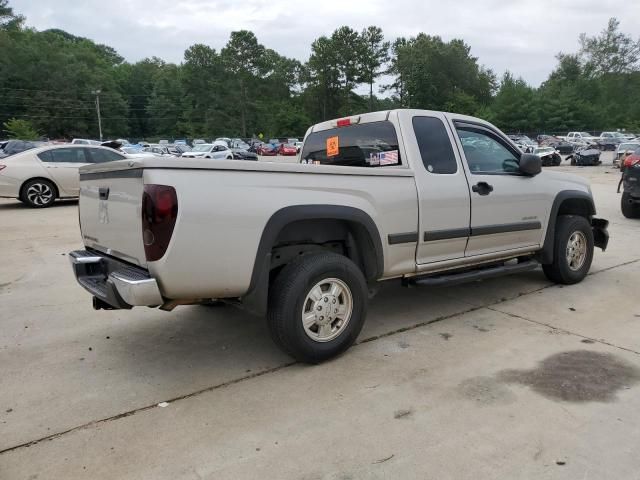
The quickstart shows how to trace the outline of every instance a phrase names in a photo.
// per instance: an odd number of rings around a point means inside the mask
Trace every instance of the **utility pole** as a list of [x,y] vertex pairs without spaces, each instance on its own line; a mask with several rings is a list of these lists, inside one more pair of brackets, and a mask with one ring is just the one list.
[[101,117],[100,110],[99,95],[101,92],[101,90],[94,90],[96,91],[92,91],[92,94],[96,95],[96,99],[95,101],[97,114],[99,131],[99,138],[101,142],[103,141],[103,137],[101,125]]

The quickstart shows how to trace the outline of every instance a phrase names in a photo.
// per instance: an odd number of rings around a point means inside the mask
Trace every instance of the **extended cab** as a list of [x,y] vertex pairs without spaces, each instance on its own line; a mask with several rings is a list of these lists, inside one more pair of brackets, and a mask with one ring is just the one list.
[[441,112],[394,109],[320,123],[307,130],[299,163],[240,162],[187,159],[144,158],[85,167],[81,170],[80,223],[85,249],[69,254],[78,282],[93,295],[95,309],[117,309],[146,306],[169,310],[181,304],[199,304],[221,299],[267,317],[272,337],[278,345],[300,361],[319,362],[345,351],[356,339],[365,320],[368,299],[381,281],[397,279],[409,285],[448,285],[534,269],[541,264],[545,275],[554,282],[572,284],[581,281],[589,271],[595,246],[605,249],[608,241],[607,222],[597,218],[589,185],[579,177],[541,170],[540,157],[522,152],[497,128],[477,118]]

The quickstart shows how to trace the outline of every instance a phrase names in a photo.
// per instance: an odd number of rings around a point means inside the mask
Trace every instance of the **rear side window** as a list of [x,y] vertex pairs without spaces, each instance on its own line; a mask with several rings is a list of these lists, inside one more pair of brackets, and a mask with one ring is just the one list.
[[440,174],[452,174],[457,172],[457,164],[450,140],[444,125],[440,119],[432,117],[413,117],[413,126],[422,159],[425,169],[431,173]]
[[101,163],[119,160],[126,158],[116,152],[104,149],[96,148],[90,148],[89,151],[92,163]]
[[301,157],[301,163],[309,163],[333,165],[365,167],[373,167],[396,166],[401,164],[401,159],[396,131],[392,123],[388,121],[382,121],[355,125],[311,133],[306,139]]
[[41,161],[46,162],[52,162],[52,160],[50,151],[46,150],[48,151],[43,151],[37,154],[38,157]]

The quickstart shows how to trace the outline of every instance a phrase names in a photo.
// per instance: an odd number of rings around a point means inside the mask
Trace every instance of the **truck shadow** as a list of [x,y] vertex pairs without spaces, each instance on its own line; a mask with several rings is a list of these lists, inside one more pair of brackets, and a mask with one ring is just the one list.
[[[145,322],[125,321],[112,324],[119,330],[117,343],[108,344],[115,349],[110,355],[115,363],[111,368],[126,368],[135,376],[156,378],[164,388],[168,388],[167,396],[194,391],[290,363],[293,359],[279,350],[271,340],[265,319],[253,316],[232,306],[211,307],[203,306],[178,307],[172,314],[150,309],[145,314]],[[450,288],[406,288],[395,282],[385,284],[370,304],[368,317],[358,342],[408,328],[441,320],[445,322],[448,317],[536,290],[548,284],[539,270],[512,276],[508,284],[498,279]]]

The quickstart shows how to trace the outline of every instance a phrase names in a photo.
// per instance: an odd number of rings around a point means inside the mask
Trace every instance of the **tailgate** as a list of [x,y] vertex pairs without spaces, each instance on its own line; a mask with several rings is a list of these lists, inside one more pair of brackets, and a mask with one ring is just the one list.
[[80,227],[85,246],[140,266],[147,267],[142,236],[141,207],[144,186],[141,169],[130,169],[96,172],[85,170],[81,171],[80,181],[79,212]]

